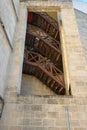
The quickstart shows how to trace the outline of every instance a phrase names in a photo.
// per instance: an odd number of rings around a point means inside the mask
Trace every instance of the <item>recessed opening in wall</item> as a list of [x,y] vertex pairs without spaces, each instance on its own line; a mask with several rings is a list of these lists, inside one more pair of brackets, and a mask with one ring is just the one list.
[[61,44],[59,30],[58,20],[57,16],[57,12],[28,12],[27,24],[26,39],[25,46],[24,59],[23,66],[22,85],[21,94],[24,95],[54,95],[56,94],[61,95],[65,95],[66,91],[65,87],[64,78],[63,65],[62,61]]

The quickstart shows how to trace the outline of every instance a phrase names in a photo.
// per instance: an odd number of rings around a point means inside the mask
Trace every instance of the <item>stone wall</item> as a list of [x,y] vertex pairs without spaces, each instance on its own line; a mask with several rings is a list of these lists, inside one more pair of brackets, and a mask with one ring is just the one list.
[[8,62],[11,50],[10,46],[9,45],[5,35],[3,31],[3,29],[0,23],[0,96],[3,97],[3,94],[5,86],[6,79],[4,78],[6,78],[6,74]]
[[[14,10],[13,6],[12,1],[8,0],[4,1],[6,0],[1,0],[0,3],[0,96],[2,96],[3,98],[4,89],[6,85],[6,77],[7,67],[9,59],[13,46],[14,34],[17,21],[14,11]],[[17,5],[18,7],[18,4]]]
[[44,84],[39,80],[36,78],[36,77],[24,74],[22,76],[21,91],[21,95],[24,96],[34,95],[41,96],[48,96],[57,95],[55,93]]
[[87,14],[84,13],[80,11],[76,10],[75,9],[76,18],[77,22],[80,35],[80,38],[82,42],[82,45],[83,47],[86,60],[87,62],[87,34],[86,36],[87,32]]
[[69,97],[53,96],[44,97],[44,96],[39,97],[39,96],[24,96],[15,97],[15,99],[13,94],[12,93],[12,98],[6,96],[7,100],[5,101],[5,105],[2,117],[0,121],[0,129],[3,130],[67,130],[68,128],[67,119],[66,108],[68,107],[69,116],[70,126],[70,130],[87,130],[87,100],[84,98]]
[[[13,0],[6,0],[8,1],[2,0],[0,2],[0,17],[4,25],[9,41],[9,45],[10,43],[12,48],[13,46],[13,40],[15,29],[16,23],[17,21],[15,12],[14,8],[14,4],[12,3],[15,3],[11,1]],[[19,5],[15,5],[15,7],[17,6]]]
[[[21,71],[22,69],[23,55],[25,40],[27,13],[26,6],[23,2],[20,6],[20,11],[19,20],[16,32],[17,32],[15,36],[15,46],[14,50],[10,59],[9,68],[8,70],[9,74],[7,87],[5,91],[5,104],[1,120],[0,121],[0,130],[67,130],[69,125],[67,121],[67,107],[68,107],[70,126],[70,130],[87,130],[87,99],[86,101],[87,95],[87,79],[86,81],[87,74],[86,63],[78,31],[74,12],[73,8],[71,8],[71,6],[67,4],[62,5],[61,14],[62,21],[62,25],[60,28],[62,43],[62,54],[64,57],[63,61],[64,65],[64,70],[66,81],[66,85],[69,83],[71,86],[72,92],[72,96],[32,96],[28,95],[24,96],[20,95],[17,96],[18,90],[18,86],[20,83]],[[34,7],[33,5],[31,9],[33,9],[38,10],[38,6],[39,4],[39,11],[40,9],[40,2],[36,7],[34,2]],[[53,6],[55,11],[54,3],[51,3],[51,6]],[[28,3],[27,6],[29,6]]]

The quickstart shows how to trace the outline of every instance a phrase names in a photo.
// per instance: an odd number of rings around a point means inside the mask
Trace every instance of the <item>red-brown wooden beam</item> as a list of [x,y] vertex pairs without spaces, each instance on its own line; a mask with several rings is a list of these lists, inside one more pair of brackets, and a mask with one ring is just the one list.
[[51,60],[52,60],[52,61],[55,65],[59,67],[60,65],[60,69],[63,70],[62,65],[62,59],[60,47],[60,43],[49,36],[40,29],[36,27],[29,25],[28,26],[26,38],[26,41],[27,49],[30,50],[33,48],[35,48],[35,52],[36,50],[44,56],[45,56]]
[[[60,74],[62,77],[63,78],[63,74],[61,70],[56,67],[48,60],[44,57],[37,53],[29,51],[25,51],[24,64],[24,65],[28,65],[29,67],[28,71],[30,68],[30,66],[37,68],[39,68],[39,70],[40,70],[49,77],[51,77],[49,78],[53,81],[51,82],[55,82],[54,87],[55,88],[51,88],[58,92],[55,93],[61,93],[59,94],[65,93],[65,85],[63,79],[62,79],[61,81]],[[36,72],[33,72],[31,73],[35,76],[36,75],[38,75],[38,71],[36,71],[35,70],[34,68],[34,70]],[[46,84],[47,84],[46,81],[46,80],[45,78],[45,83],[43,79],[43,82]],[[41,75],[42,74],[39,74],[39,78]],[[49,85],[47,86],[51,86],[51,84],[48,84]],[[28,74],[27,70],[26,73]]]
[[44,57],[37,53],[31,51],[27,51],[27,49],[25,52],[24,63],[34,65],[32,66],[37,66],[38,67],[42,70],[48,75],[52,77],[50,78],[52,78],[57,82],[63,87],[65,86],[61,79],[57,79],[59,78],[55,76],[57,76],[60,75],[58,74],[63,75],[62,71],[53,65],[53,63],[52,63]]
[[39,27],[43,30],[48,34],[57,40],[60,41],[59,30],[58,24],[57,21],[56,21],[46,13],[44,12],[45,13],[33,12],[28,12],[28,23]]

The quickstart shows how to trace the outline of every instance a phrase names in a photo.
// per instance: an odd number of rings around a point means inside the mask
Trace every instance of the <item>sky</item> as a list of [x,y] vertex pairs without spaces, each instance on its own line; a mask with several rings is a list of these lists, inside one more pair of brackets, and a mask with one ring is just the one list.
[[87,0],[73,0],[73,4],[74,8],[79,10],[87,14]]
[[87,0],[74,0],[72,1],[81,2],[87,2]]

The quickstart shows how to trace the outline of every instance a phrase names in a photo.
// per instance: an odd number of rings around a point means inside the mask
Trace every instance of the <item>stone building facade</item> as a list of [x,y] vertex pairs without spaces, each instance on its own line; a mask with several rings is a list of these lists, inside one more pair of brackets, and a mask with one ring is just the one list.
[[[87,93],[87,62],[83,47],[80,36],[78,30],[75,14],[72,4],[72,0],[42,1],[32,1],[26,0],[28,1],[8,0],[1,0],[0,3],[0,73],[0,95],[4,101],[4,107],[0,121],[0,130],[67,130],[70,126],[70,130],[87,130],[87,99],[86,101]],[[66,91],[66,95],[64,96],[50,94],[46,96],[44,95],[22,95],[21,93],[22,71],[24,52],[25,41],[27,22],[27,11],[45,12],[43,11],[50,12],[57,12],[58,16],[58,20],[60,27],[61,44],[63,59],[64,75],[65,79]],[[71,87],[71,91],[72,95],[68,96],[69,84]],[[60,24],[59,15],[61,18],[61,22]],[[42,93],[43,91],[41,88],[40,90]]]

